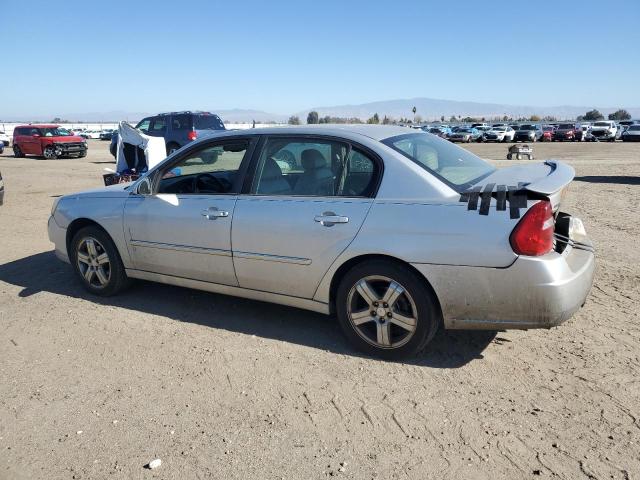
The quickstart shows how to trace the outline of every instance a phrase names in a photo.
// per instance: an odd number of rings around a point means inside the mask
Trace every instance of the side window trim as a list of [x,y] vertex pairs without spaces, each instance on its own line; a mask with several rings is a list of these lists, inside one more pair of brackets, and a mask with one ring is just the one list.
[[384,175],[384,162],[380,156],[371,149],[357,142],[347,139],[330,135],[299,134],[275,133],[277,134],[260,135],[260,138],[255,147],[250,163],[248,164],[241,190],[238,195],[255,196],[267,196],[253,193],[252,189],[258,165],[264,149],[269,139],[278,138],[287,138],[298,139],[304,141],[322,140],[339,142],[345,144],[350,152],[354,150],[359,151],[374,162],[374,173],[376,177],[372,184],[371,191],[365,196],[334,196],[330,198],[374,198],[376,197]]

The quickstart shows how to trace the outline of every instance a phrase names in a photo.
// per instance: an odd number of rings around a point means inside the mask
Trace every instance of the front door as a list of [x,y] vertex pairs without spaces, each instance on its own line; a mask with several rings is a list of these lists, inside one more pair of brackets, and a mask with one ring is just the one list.
[[241,287],[312,299],[319,283],[331,265],[344,249],[353,241],[369,210],[380,170],[379,165],[372,157],[344,142],[321,138],[272,136],[266,140],[257,161],[251,191],[238,197],[234,214],[232,238],[235,271]]
[[153,194],[149,195],[132,195],[125,204],[124,225],[130,254],[136,269],[145,271],[228,285],[237,285],[231,254],[231,230],[243,162],[250,157],[251,142],[246,139],[235,139],[231,141],[213,141],[196,146],[160,168]]

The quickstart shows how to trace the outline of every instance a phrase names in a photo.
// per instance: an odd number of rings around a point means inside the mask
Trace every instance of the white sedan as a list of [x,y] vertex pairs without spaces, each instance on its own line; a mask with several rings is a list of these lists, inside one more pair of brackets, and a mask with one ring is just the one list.
[[513,142],[515,134],[515,130],[508,126],[495,126],[483,134],[483,141],[488,142],[488,141],[499,142]]
[[99,130],[86,130],[79,135],[83,137],[83,138],[90,139],[99,139],[101,131]]

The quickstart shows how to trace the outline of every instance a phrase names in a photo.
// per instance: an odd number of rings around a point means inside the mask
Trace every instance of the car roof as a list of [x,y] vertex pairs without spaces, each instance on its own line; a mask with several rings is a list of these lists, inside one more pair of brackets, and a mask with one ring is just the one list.
[[28,124],[26,125],[19,125],[14,128],[56,128],[61,126],[58,124]]
[[386,125],[352,124],[323,124],[321,125],[308,125],[254,128],[242,130],[235,130],[217,131],[211,134],[217,136],[252,135],[271,135],[275,134],[310,135],[321,135],[356,138],[359,136],[364,136],[377,141],[405,134],[418,133],[413,129],[398,126]]

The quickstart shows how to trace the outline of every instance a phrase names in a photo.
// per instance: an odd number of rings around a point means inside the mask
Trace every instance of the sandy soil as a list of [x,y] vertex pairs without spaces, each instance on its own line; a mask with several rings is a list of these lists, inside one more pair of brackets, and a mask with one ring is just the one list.
[[[13,159],[6,150],[0,161],[7,192],[0,219],[0,478],[60,479],[143,479],[148,478],[303,479],[333,477],[361,479],[430,478],[473,479],[556,478],[619,479],[640,477],[640,219],[640,144],[536,144],[536,157],[567,159],[578,172],[563,209],[582,217],[599,250],[596,283],[585,307],[571,321],[551,331],[459,332],[440,333],[425,354],[407,363],[392,363],[361,357],[346,343],[333,319],[304,311],[179,288],[139,282],[123,295],[108,299],[91,298],[82,290],[69,267],[56,261],[47,238],[46,223],[54,196],[100,185],[102,168],[113,165],[105,142],[91,141],[89,157],[75,160]],[[506,145],[470,145],[483,158],[505,159]],[[160,468],[151,471],[142,467],[155,457],[163,460]]]

